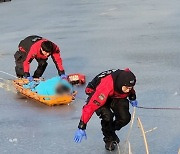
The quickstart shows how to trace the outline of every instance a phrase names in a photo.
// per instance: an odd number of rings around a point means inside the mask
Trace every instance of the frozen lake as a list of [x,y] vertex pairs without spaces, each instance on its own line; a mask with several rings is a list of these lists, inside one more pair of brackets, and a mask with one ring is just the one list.
[[[29,35],[37,34],[51,40],[60,46],[64,65],[67,74],[72,73],[84,73],[88,82],[97,74],[108,69],[129,67],[137,75],[137,84],[135,88],[137,92],[137,98],[140,106],[151,107],[180,107],[180,42],[180,1],[176,0],[152,0],[146,1],[138,0],[134,1],[126,0],[98,0],[80,0],[76,1],[72,0],[13,0],[10,2],[0,3],[0,71],[4,71],[15,75],[14,68],[14,60],[13,55],[17,49],[19,41]],[[84,86],[74,87],[78,91],[77,100],[68,106],[61,106],[49,107],[39,103],[23,98],[12,92],[0,88],[0,153],[32,154],[106,154],[110,153],[104,149],[104,145],[100,128],[100,120],[94,115],[88,124],[87,131],[88,140],[84,140],[81,144],[74,143],[73,139],[79,120],[81,113],[81,109],[85,102]],[[150,110],[136,109],[136,115],[130,139],[133,154],[144,154],[145,150],[142,136],[140,130],[137,126],[137,117],[140,117],[145,129],[149,130],[157,126],[157,129],[151,132],[146,134],[148,142],[150,153],[155,154],[177,154],[180,147],[180,110]],[[58,74],[51,59],[48,60],[49,64],[44,75],[45,78],[50,78]],[[123,148],[130,124],[127,126],[117,133],[121,140],[121,146]],[[1,73],[0,78],[9,79],[14,78]],[[32,62],[32,70],[36,66],[36,62]],[[130,111],[133,111],[132,106]]]

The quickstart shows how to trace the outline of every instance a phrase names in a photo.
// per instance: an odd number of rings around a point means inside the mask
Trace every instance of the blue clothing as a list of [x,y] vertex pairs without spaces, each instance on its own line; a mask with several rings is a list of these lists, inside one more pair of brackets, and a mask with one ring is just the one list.
[[38,85],[34,83],[37,83],[34,81],[30,82],[26,85],[22,86],[25,88],[29,88],[33,91],[38,93],[40,95],[46,95],[51,96],[56,95],[56,89],[59,84],[60,84],[67,87],[69,90],[70,88],[70,93],[74,92],[73,91],[73,88],[71,84],[66,80],[62,79],[59,76],[55,77],[54,77],[45,81],[39,81]]
[[28,83],[23,85],[24,88],[27,89],[32,89],[30,90],[35,91],[35,87],[40,83],[37,81],[32,81]]

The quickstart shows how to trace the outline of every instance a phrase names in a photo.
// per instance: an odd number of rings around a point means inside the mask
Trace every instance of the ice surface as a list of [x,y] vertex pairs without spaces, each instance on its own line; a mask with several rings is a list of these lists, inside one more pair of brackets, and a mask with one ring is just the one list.
[[[0,70],[15,75],[14,68],[14,60],[13,55],[17,49],[19,41],[29,35],[36,34],[47,38],[53,41],[60,46],[64,65],[67,73],[84,73],[87,77],[87,81],[91,80],[96,74],[107,69],[130,67],[137,77],[137,83],[136,88],[138,101],[140,106],[155,107],[180,107],[180,50],[180,23],[179,19],[180,13],[180,1],[176,0],[152,0],[146,1],[138,0],[134,1],[126,0],[97,0],[80,0],[76,1],[72,0],[13,0],[12,2],[0,3]],[[80,144],[73,143],[73,137],[78,124],[85,96],[84,91],[84,86],[76,87],[78,94],[76,101],[72,104],[68,106],[63,106],[49,107],[39,103],[23,98],[12,92],[0,88],[0,145],[1,153],[32,154],[76,154],[80,153],[87,154],[105,154],[110,153],[104,150],[104,145],[100,128],[100,120],[94,115],[88,124],[87,131],[88,139]],[[157,154],[170,154],[177,153],[180,146],[180,111],[160,110],[147,110],[137,109],[135,120],[130,138],[132,152],[136,154],[144,154],[145,150],[142,136],[138,127],[137,129],[137,116],[140,117],[145,129],[148,130],[157,127],[154,131],[147,133],[147,137],[150,153]],[[55,67],[51,59],[49,59],[49,65],[43,77],[48,78],[57,75]],[[121,142],[123,148],[129,127],[129,125],[118,132]],[[0,78],[9,79],[13,79],[12,77],[1,73]],[[35,67],[37,63],[33,62],[31,69]]]

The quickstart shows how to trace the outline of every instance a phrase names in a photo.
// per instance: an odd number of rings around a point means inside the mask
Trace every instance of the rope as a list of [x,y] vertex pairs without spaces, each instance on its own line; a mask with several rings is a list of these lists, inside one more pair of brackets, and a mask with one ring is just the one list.
[[149,107],[137,106],[137,108],[143,109],[147,109],[158,110],[180,110],[180,107]]
[[[129,139],[132,129],[134,122],[135,115],[136,111],[136,109],[137,108],[133,107],[134,111],[133,109],[132,119],[131,117],[131,122],[127,136],[126,140],[125,141],[125,153],[127,150],[127,145],[129,147],[129,143],[130,145],[129,140]],[[129,150],[130,150],[131,149],[129,149]]]
[[141,130],[143,137],[146,151],[146,154],[149,154],[149,149],[146,137],[145,133],[144,128],[141,121],[139,117],[137,119],[139,127]]
[[[137,106],[137,108],[141,109],[145,109],[158,110],[180,110],[180,107],[147,107],[141,106]],[[87,100],[85,98],[79,97],[75,97],[80,99],[83,100]]]
[[120,147],[119,143],[115,142],[113,143],[115,143],[117,147],[117,152],[118,150],[117,154],[118,154],[122,153],[120,151]]

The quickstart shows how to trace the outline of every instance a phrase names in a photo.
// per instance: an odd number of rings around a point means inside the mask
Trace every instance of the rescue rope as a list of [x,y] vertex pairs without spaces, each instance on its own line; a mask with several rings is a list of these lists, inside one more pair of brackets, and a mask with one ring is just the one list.
[[133,107],[133,112],[131,120],[130,125],[128,132],[127,137],[125,141],[125,153],[127,150],[127,145],[129,149],[130,151],[130,147],[129,143],[130,145],[129,139],[132,129],[134,122],[135,117],[136,109],[137,108]]
[[132,154],[131,145],[129,141],[128,140],[128,145],[129,149],[128,153],[131,154]]
[[180,110],[180,107],[149,107],[137,106],[137,108],[143,109],[147,109],[158,110]]
[[[180,107],[147,107],[141,106],[137,106],[137,108],[141,109],[145,109],[158,110],[180,110]],[[80,97],[76,97],[82,100],[86,100],[87,99]]]
[[117,150],[118,152],[116,153],[121,154],[120,150],[120,146],[119,143],[115,142],[116,146],[117,146]]
[[146,138],[146,134],[145,133],[144,128],[141,121],[139,117],[137,118],[139,129],[140,127],[141,131],[144,141],[145,148],[146,150],[146,154],[149,154],[149,150],[148,143]]

